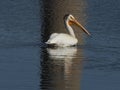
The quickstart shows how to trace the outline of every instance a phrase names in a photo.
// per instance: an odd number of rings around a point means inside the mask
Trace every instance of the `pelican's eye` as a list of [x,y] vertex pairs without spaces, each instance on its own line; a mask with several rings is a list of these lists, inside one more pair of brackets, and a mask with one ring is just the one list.
[[74,20],[75,18],[71,16],[70,19],[70,20]]

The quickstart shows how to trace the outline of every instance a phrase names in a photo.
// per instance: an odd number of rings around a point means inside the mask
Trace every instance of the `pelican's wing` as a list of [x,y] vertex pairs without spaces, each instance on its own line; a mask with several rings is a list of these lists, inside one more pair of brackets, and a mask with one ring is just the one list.
[[53,33],[52,35],[51,33],[50,39],[54,38],[59,34],[57,33]]
[[47,42],[44,43],[48,44],[51,44],[51,40],[53,40],[56,36],[60,35],[58,33],[54,33],[50,35],[50,37]]

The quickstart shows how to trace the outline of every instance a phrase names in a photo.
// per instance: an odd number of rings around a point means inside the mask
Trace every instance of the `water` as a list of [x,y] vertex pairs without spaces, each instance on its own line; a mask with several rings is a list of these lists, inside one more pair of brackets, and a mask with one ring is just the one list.
[[[115,0],[76,0],[72,1],[72,0],[67,1],[57,0],[52,3],[52,6],[49,1],[33,0],[20,1],[12,0],[1,0],[0,3],[0,90],[89,90],[118,90],[120,89],[119,85],[120,81],[119,77],[120,75],[120,61],[119,63],[120,55],[119,57],[120,51],[120,44],[119,39],[120,41],[119,33],[120,35],[119,27],[120,19],[119,21],[120,15],[120,5],[119,7],[120,2],[119,0],[113,1]],[[56,32],[65,32],[62,16],[66,13],[72,13],[88,30],[93,35],[90,37],[88,37],[79,30],[75,31],[79,39],[79,43],[77,47],[59,48],[47,48],[42,41],[46,41],[51,33]],[[77,30],[78,28],[73,27]]]

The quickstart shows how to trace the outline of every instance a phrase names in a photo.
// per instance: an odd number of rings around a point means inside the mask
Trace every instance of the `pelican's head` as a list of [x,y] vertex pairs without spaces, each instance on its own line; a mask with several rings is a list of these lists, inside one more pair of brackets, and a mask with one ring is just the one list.
[[77,21],[74,16],[70,14],[66,14],[64,17],[65,22],[68,22],[69,26],[70,25],[74,24],[80,27],[86,34],[90,35],[90,33]]
[[[65,22],[66,21],[73,21],[75,19],[73,15],[69,14],[66,14],[64,17]],[[70,23],[71,22],[69,22],[69,23]]]

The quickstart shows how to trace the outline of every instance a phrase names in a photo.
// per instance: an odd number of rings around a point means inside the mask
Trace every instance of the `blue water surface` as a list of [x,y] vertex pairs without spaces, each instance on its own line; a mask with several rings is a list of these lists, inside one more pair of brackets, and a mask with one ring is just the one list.
[[[42,41],[43,38],[47,38],[42,36],[45,29],[44,24],[49,22],[45,22],[44,19],[45,16],[52,16],[50,15],[45,15],[44,9],[48,10],[49,13],[49,8],[45,8],[44,5],[45,2],[41,0],[1,0],[0,3],[0,90],[120,90],[120,85],[119,87],[120,80],[119,75],[120,77],[120,55],[120,36],[119,38],[120,33],[119,29],[120,29],[119,25],[120,21],[120,0],[86,0],[85,12],[86,14],[85,20],[86,24],[85,26],[91,34],[91,36],[85,38],[85,45],[78,45],[78,47],[64,48],[53,48],[55,49],[47,48]],[[67,2],[59,1],[60,5]],[[82,1],[76,0],[76,3],[81,3]],[[51,13],[55,13],[52,10]],[[46,3],[51,3],[50,1]],[[50,7],[54,7],[53,5]]]

